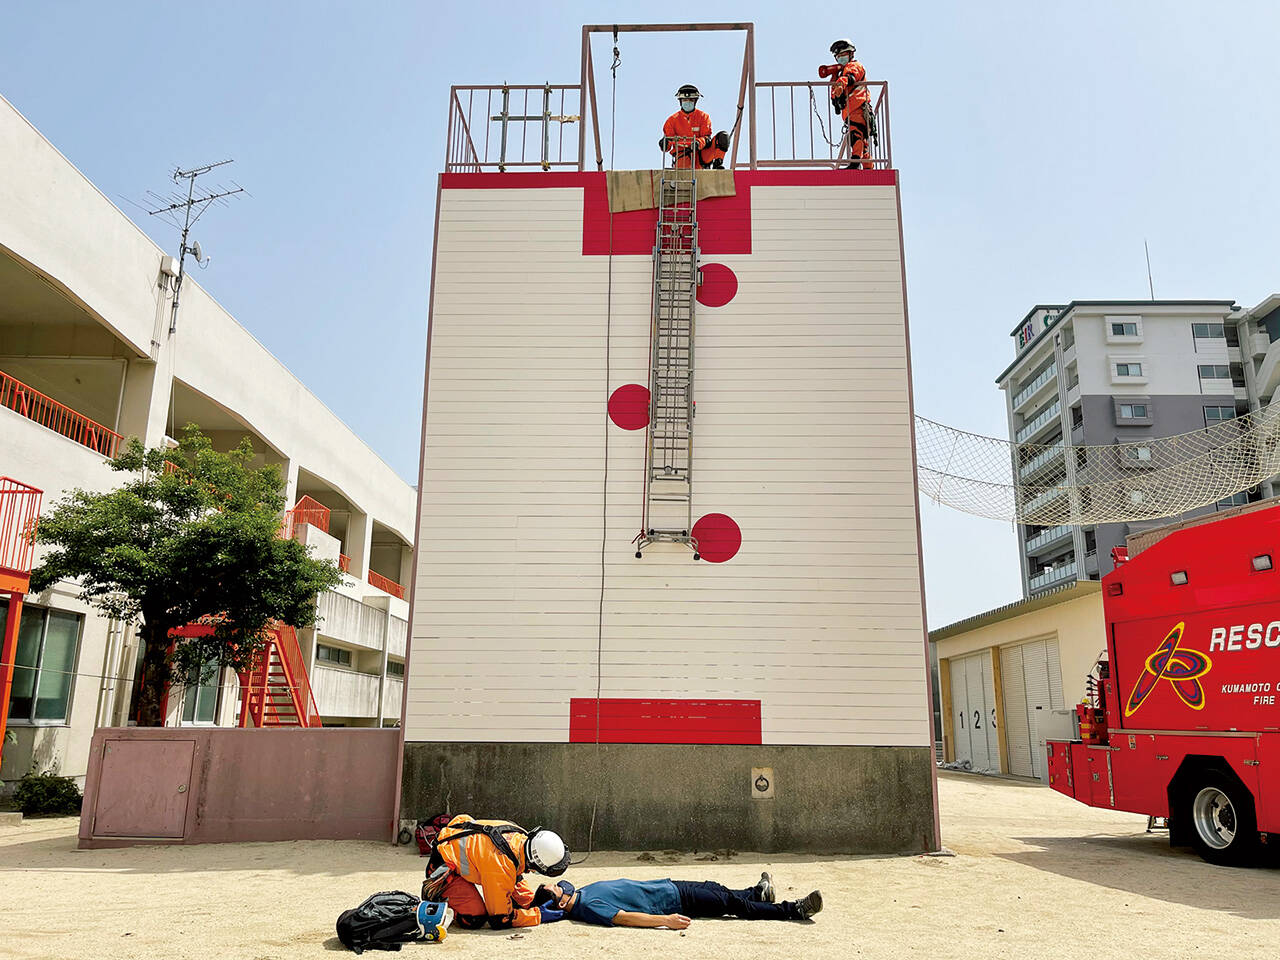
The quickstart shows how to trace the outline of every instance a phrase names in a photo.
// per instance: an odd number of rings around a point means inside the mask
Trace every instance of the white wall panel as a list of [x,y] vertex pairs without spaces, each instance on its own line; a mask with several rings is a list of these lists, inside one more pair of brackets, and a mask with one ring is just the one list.
[[724,565],[693,561],[688,548],[655,544],[637,561],[631,543],[640,523],[645,434],[608,426],[608,483],[605,479],[606,396],[621,384],[647,382],[651,257],[614,256],[612,321],[607,323],[608,257],[582,255],[582,189],[444,189],[440,206],[420,533],[406,716],[407,740],[565,741],[571,697],[595,697],[598,678],[603,697],[760,699],[764,743],[929,745],[896,192],[892,186],[752,187],[752,254],[702,258],[734,269],[740,288],[730,304],[697,312],[694,516],[717,511],[734,517],[744,533],[741,551]]

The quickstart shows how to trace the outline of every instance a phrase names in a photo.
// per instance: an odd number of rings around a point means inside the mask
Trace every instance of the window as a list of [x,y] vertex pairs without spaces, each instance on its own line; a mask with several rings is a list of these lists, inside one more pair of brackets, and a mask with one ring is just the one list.
[[351,651],[321,644],[317,646],[316,660],[319,661],[337,664],[345,666],[351,666],[352,660]]
[[1110,324],[1111,330],[1112,337],[1138,337],[1138,326],[1136,322],[1114,322]]
[[1234,419],[1236,415],[1235,407],[1229,406],[1206,406],[1204,409],[1204,418],[1206,427],[1210,426],[1223,421]]
[[1117,377],[1138,377],[1142,376],[1142,363],[1132,362],[1126,363],[1117,363],[1115,367]]
[[1118,409],[1120,419],[1146,419],[1148,416],[1148,408],[1146,404],[1131,404],[1121,403]]
[[1216,508],[1220,510],[1247,504],[1249,501],[1247,492],[1239,492],[1216,503]]
[[404,663],[388,660],[387,667],[387,672],[388,676],[394,676],[403,678],[405,674],[405,667]]
[[188,685],[185,689],[183,699],[182,724],[211,724],[215,722],[220,689],[219,682],[221,671],[215,664],[208,664],[202,671],[198,683]]
[[1198,339],[1225,339],[1225,331],[1223,323],[1192,323],[1193,338]]
[[[17,722],[40,723],[66,723],[69,713],[69,703],[75,667],[82,620],[81,616],[27,605],[23,608],[15,653],[9,719]],[[8,607],[7,602],[0,610],[0,634],[7,619]]]
[[1151,448],[1143,446],[1128,446],[1124,448],[1124,455],[1128,461],[1145,463],[1151,461]]
[[1198,366],[1198,372],[1200,379],[1230,379],[1231,375],[1230,367],[1226,364],[1203,364]]

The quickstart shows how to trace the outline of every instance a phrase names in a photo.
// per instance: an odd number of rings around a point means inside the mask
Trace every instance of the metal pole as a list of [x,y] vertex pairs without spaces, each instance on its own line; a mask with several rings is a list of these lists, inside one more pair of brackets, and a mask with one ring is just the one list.
[[749,70],[750,75],[749,84],[750,123],[749,134],[749,159],[750,169],[757,169],[756,91],[756,77],[754,51],[754,27],[749,22],[746,26]]
[[505,172],[505,165],[508,135],[509,99],[509,89],[505,84],[502,88],[501,130],[500,153],[498,168],[500,172]]
[[[588,101],[588,73],[590,58],[590,28],[584,25],[582,32],[579,95],[580,111],[585,113],[586,105]],[[578,171],[582,173],[585,169],[585,130],[580,134],[578,154]],[[597,153],[599,150],[598,120],[596,120],[594,106],[594,82],[592,82],[591,90],[592,116],[596,131]],[[585,128],[585,118],[583,122]]]

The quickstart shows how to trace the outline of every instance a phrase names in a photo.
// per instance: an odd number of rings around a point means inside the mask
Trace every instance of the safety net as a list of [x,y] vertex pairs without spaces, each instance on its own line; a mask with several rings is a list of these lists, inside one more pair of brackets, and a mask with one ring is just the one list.
[[1280,404],[1179,435],[1092,446],[1066,446],[1061,438],[1047,443],[1022,443],[965,432],[922,417],[916,417],[917,479],[922,495],[936,502],[974,515],[1038,526],[1139,521],[1171,517],[1218,502],[1248,490],[1280,473]]

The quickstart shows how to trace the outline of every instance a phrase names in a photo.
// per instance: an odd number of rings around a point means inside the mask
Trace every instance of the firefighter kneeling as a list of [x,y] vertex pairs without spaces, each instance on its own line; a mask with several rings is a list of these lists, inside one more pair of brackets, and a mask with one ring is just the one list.
[[487,924],[495,929],[532,926],[564,918],[563,912],[548,905],[549,896],[537,897],[537,891],[524,880],[524,874],[530,870],[549,877],[558,877],[566,871],[570,857],[566,846],[558,834],[540,827],[528,832],[508,821],[490,820],[478,821],[464,814],[454,817],[437,836],[422,891],[423,900],[448,902],[459,928],[477,928]]
[[675,167],[680,169],[703,168],[723,169],[723,159],[730,145],[730,135],[724,131],[712,134],[712,123],[708,114],[695,107],[701,95],[695,85],[687,84],[680,87],[676,93],[681,108],[666,120],[663,130],[664,135],[659,142],[660,149],[671,154],[675,159]]

